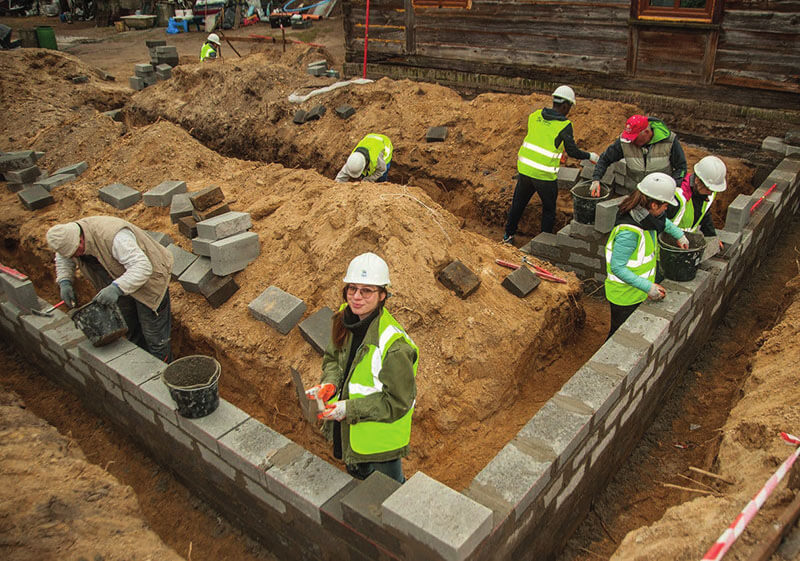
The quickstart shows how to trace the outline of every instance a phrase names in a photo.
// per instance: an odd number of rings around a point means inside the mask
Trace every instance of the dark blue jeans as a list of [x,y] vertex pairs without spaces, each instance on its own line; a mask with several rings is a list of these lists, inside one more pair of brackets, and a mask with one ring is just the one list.
[[369,462],[346,466],[349,474],[357,479],[364,480],[371,474],[376,471],[380,472],[401,483],[405,483],[405,478],[402,471],[402,467],[401,458],[385,462]]
[[128,327],[128,333],[127,338],[133,343],[142,348],[157,358],[168,363],[172,361],[171,340],[171,311],[169,290],[168,289],[156,312],[144,305],[129,296],[121,296],[117,302]]
[[386,164],[386,170],[383,175],[378,178],[376,182],[386,182],[388,177],[388,173],[391,163],[392,162],[390,162]]

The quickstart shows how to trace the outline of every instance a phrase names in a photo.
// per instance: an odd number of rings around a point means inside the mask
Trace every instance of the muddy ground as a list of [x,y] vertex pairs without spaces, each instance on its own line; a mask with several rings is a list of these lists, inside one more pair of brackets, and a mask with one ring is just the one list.
[[[165,231],[189,249],[163,210],[137,206],[120,213],[96,199],[96,188],[118,181],[145,192],[165,179],[184,179],[192,191],[212,184],[221,185],[233,209],[250,212],[263,247],[260,258],[235,278],[242,289],[217,311],[173,282],[174,341],[178,355],[200,352],[214,355],[223,363],[222,396],[331,462],[327,444],[301,419],[287,375],[289,366],[299,366],[307,384],[316,381],[320,361],[295,330],[285,338],[249,317],[246,304],[272,283],[302,298],[312,310],[338,304],[339,280],[351,255],[377,248],[389,260],[395,293],[389,306],[421,347],[419,399],[406,476],[420,469],[453,487],[461,489],[604,340],[608,315],[604,302],[583,296],[584,288],[574,276],[542,263],[570,280],[567,285],[543,284],[531,298],[520,301],[498,287],[506,271],[494,265],[494,258],[519,260],[519,253],[496,243],[512,193],[513,160],[530,109],[548,103],[547,95],[486,94],[468,98],[436,85],[386,80],[341,90],[298,106],[325,103],[329,112],[319,121],[294,126],[288,94],[332,82],[305,75],[305,63],[324,55],[334,66],[340,63],[334,47],[320,51],[303,45],[246,44],[251,55],[208,66],[193,62],[203,37],[195,33],[168,38],[179,46],[181,62],[172,79],[134,95],[124,86],[134,64],[148,59],[143,39],[164,37],[154,30],[109,36],[106,30],[84,30],[104,41],[74,46],[74,56],[32,49],[2,55],[0,66],[6,79],[0,95],[0,150],[33,148],[47,152],[40,165],[50,170],[85,159],[91,168],[75,182],[54,191],[58,204],[35,213],[25,212],[13,194],[0,195],[2,259],[32,275],[42,297],[57,300],[43,232],[53,223],[99,213],[119,215],[148,229]],[[338,185],[330,180],[358,139],[371,130],[389,134],[396,148],[390,185]],[[581,99],[571,115],[579,144],[587,150],[603,151],[636,106]],[[481,277],[482,288],[463,302],[436,282],[434,274],[452,259],[460,259]],[[716,224],[723,224],[726,205],[738,192],[751,192],[755,166],[726,156],[731,186],[715,207]],[[425,144],[424,131],[439,124],[451,128],[446,143]],[[538,232],[539,207],[533,200],[520,230],[533,235]],[[644,514],[642,524],[654,522],[667,507],[680,501],[669,495]],[[342,102],[356,106],[356,116],[340,121],[331,110]],[[117,123],[97,112],[125,106],[125,123]],[[571,204],[565,194],[560,201],[559,225],[571,219]],[[117,74],[117,82],[101,81],[93,71],[96,66]],[[574,550],[591,549],[595,539],[590,528]],[[690,165],[708,151],[686,146]],[[66,79],[79,73],[91,76],[88,84],[74,85]],[[87,283],[79,283],[79,297],[85,301],[92,293]],[[188,544],[162,538],[184,556]],[[622,520],[611,531],[623,533],[635,527]],[[715,405],[723,418],[734,398]],[[711,469],[715,454],[704,465]]]

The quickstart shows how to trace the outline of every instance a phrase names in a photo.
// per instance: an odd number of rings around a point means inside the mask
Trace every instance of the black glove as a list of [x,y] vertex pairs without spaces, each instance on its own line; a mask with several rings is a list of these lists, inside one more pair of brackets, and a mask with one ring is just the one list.
[[113,282],[104,288],[95,296],[93,300],[99,303],[108,306],[114,306],[122,293],[121,289]]
[[69,308],[73,308],[77,305],[77,301],[72,283],[70,280],[62,280],[58,283],[60,286],[60,296],[61,298]]

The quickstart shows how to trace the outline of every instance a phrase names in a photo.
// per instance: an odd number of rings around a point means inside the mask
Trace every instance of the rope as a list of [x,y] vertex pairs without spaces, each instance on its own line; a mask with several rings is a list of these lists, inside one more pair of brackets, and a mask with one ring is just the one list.
[[449,243],[452,243],[451,239],[443,227],[441,223],[437,220],[436,216],[438,213],[418,199],[406,193],[389,193],[380,195],[380,199],[386,199],[392,197],[405,197],[410,199],[416,202],[423,207],[430,213],[433,220],[441,230],[444,235]]

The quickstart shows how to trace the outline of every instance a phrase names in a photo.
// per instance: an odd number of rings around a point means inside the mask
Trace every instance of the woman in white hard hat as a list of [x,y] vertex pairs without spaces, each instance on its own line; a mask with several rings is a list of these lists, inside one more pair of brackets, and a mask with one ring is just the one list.
[[222,58],[220,37],[215,33],[211,33],[201,48],[200,61],[215,60],[219,56],[220,60]]
[[[727,186],[726,179],[726,166],[720,158],[711,155],[703,158],[694,165],[693,173],[685,176],[680,187],[676,191],[677,205],[670,207],[667,211],[667,217],[677,226],[686,232],[700,232],[707,237],[717,236],[712,216],[709,210],[717,193],[725,191]],[[723,243],[719,241],[719,247],[723,250]]]
[[334,456],[343,460],[350,475],[363,480],[376,470],[400,482],[405,482],[400,459],[408,454],[412,416],[416,395],[415,379],[419,357],[418,348],[404,330],[384,307],[388,293],[389,271],[386,262],[374,253],[365,253],[352,260],[343,281],[342,297],[345,302],[332,319],[332,340],[325,352],[322,366],[323,372],[320,384],[305,391],[309,399],[320,399],[327,403],[318,417],[324,420],[323,432],[333,442]]
[[606,297],[610,304],[611,314],[609,337],[614,333],[645,299],[662,300],[666,294],[664,287],[657,283],[658,235],[664,231],[678,240],[680,248],[688,248],[688,241],[684,233],[667,218],[665,212],[668,206],[676,204],[674,179],[665,173],[657,172],[645,176],[637,185],[637,190],[626,197],[619,206],[616,224],[609,236],[605,250],[607,269],[605,284]]
[[375,133],[366,135],[357,145],[335,178],[337,182],[348,182],[352,180],[362,180],[370,182],[383,182],[387,180],[389,167],[390,167],[393,153],[393,146],[391,141],[387,136]]

